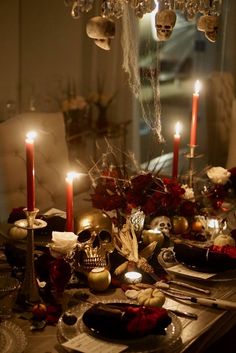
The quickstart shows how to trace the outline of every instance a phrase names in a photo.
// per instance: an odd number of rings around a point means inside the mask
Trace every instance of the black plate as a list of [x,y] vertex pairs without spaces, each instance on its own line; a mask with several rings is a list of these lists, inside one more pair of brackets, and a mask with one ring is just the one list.
[[192,270],[203,272],[212,273],[221,273],[225,271],[230,270],[236,269],[236,260],[225,254],[214,252],[206,248],[202,248],[194,246],[190,244],[176,243],[173,248],[175,255],[176,260]]
[[[172,322],[169,324],[165,330],[166,335],[148,335],[142,338],[138,337],[131,339],[130,337],[127,339],[120,339],[120,335],[112,334],[113,340],[110,336],[105,338],[103,335],[103,331],[99,326],[97,330],[94,330],[94,327],[87,327],[84,321],[88,311],[93,305],[89,303],[83,302],[70,309],[71,313],[77,316],[78,320],[77,329],[74,335],[75,336],[79,334],[84,333],[90,334],[96,337],[96,338],[111,342],[128,345],[128,347],[124,352],[131,353],[163,353],[163,350],[171,352],[174,345],[179,341],[182,330],[181,322],[177,316],[171,312],[168,312],[168,314],[171,318]],[[62,316],[58,322],[57,329],[58,327],[58,337],[60,344],[72,338],[68,333],[67,329],[63,326]],[[116,307],[127,305],[132,305],[130,300],[125,300],[114,299],[110,300],[102,300],[101,303],[104,304],[113,305]]]
[[[125,314],[124,316],[125,310],[128,306],[137,307],[141,307],[138,305],[127,303],[112,303],[110,304],[95,304],[83,314],[82,320],[84,324],[89,330],[92,334],[97,336],[111,340],[129,340],[133,338],[137,339],[137,333],[132,337],[131,333],[127,332],[126,328],[125,328],[127,320]],[[164,329],[160,324],[160,329],[155,330],[152,334],[159,335],[166,335],[165,327]],[[147,336],[146,334],[142,336]]]

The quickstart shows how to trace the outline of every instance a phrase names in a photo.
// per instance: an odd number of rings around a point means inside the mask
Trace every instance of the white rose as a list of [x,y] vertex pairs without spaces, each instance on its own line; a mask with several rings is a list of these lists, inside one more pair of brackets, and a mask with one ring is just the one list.
[[231,173],[226,169],[222,167],[212,167],[207,171],[207,175],[211,181],[215,184],[219,184],[224,185],[228,182],[229,178],[231,175]]
[[63,254],[68,253],[66,252],[71,251],[77,242],[77,235],[76,235],[72,232],[63,232],[53,231],[52,234],[52,242],[54,242],[50,244],[51,249],[53,249],[53,250]]
[[183,199],[188,200],[194,202],[195,200],[193,188],[191,188],[186,184],[182,185],[181,184],[181,189],[182,187],[185,191],[185,192],[182,196]]

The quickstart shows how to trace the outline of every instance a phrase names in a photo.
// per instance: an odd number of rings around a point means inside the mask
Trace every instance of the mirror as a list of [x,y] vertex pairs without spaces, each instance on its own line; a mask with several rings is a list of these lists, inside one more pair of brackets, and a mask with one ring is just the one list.
[[[97,13],[98,5],[95,5],[93,11],[83,15],[79,20],[73,20],[62,1],[53,0],[47,1],[14,0],[10,2],[5,0],[0,2],[0,46],[2,54],[0,58],[1,75],[0,90],[0,106],[1,120],[5,120],[16,113],[30,110],[43,111],[57,111],[62,109],[62,102],[68,94],[74,94],[84,97],[100,92],[108,98],[114,96],[108,111],[109,119],[116,122],[133,121],[128,130],[127,147],[134,151],[138,159],[143,162],[149,158],[143,146],[153,144],[154,139],[150,139],[152,133],[143,121],[139,111],[133,112],[133,104],[134,98],[129,87],[127,74],[122,70],[122,51],[120,43],[121,29],[119,20],[117,27],[117,40],[113,43],[111,52],[105,52],[96,47],[90,39],[86,36],[85,27],[88,18]],[[214,70],[229,70],[235,76],[234,60],[236,51],[232,36],[235,25],[233,21],[233,10],[236,4],[229,4],[229,1],[223,1],[223,18],[219,41],[215,44],[210,44],[203,50],[200,36],[192,45],[194,66],[191,72],[193,80],[201,68],[201,75],[206,76],[210,71],[206,66]],[[160,86],[160,95],[162,107],[162,130],[166,143],[162,146],[165,153],[172,151],[172,139],[175,122],[185,114],[188,120],[187,125],[183,120],[183,146],[187,145],[189,137],[189,117],[191,110],[192,86],[187,87],[187,96],[184,102],[186,113],[181,110],[175,110],[181,100],[172,97],[167,82],[162,82]],[[171,74],[175,70],[167,60],[161,60],[161,70],[163,74],[168,67]],[[98,119],[98,107],[93,106],[92,110],[93,120]],[[175,83],[178,93],[182,92],[181,79],[177,79]],[[172,56],[162,44],[161,55]],[[142,41],[144,30],[143,25],[140,20],[140,40]],[[178,38],[177,30],[170,42],[170,47]],[[142,42],[140,42],[140,65],[142,69]],[[172,110],[174,114],[170,111],[170,99],[175,100]],[[157,154],[157,149],[151,153],[151,157]],[[229,47],[234,52],[230,55]],[[185,62],[185,70],[189,63]]]

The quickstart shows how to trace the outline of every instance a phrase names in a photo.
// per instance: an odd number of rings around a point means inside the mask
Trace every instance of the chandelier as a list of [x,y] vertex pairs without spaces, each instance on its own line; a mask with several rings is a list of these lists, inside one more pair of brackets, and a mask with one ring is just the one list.
[[103,17],[117,19],[121,18],[124,12],[124,8],[126,4],[133,10],[135,14],[138,18],[142,18],[145,14],[153,11],[159,4],[159,8],[163,9],[176,10],[182,12],[185,16],[187,20],[193,20],[198,13],[206,15],[219,15],[221,10],[221,6],[222,0],[152,0],[105,0],[101,1],[95,0],[64,0],[65,5],[70,8],[71,14],[74,19],[78,18],[84,13],[88,12],[92,9],[94,4],[100,2],[101,5],[100,10],[100,15]]
[[169,39],[176,23],[176,12],[182,13],[187,21],[196,21],[198,30],[204,33],[206,38],[211,42],[215,42],[217,38],[222,2],[222,0],[134,0],[105,0],[101,1],[89,0],[64,0],[65,5],[70,9],[71,14],[74,19],[80,18],[81,15],[90,11],[97,2],[99,10],[97,16],[90,19],[87,28],[87,34],[90,38],[99,39],[95,43],[102,48],[106,50],[110,50],[110,38],[114,38],[115,29],[115,25],[114,21],[121,18],[126,10],[129,9],[133,11],[136,17],[141,19],[146,13],[156,12],[155,17],[155,25],[157,34],[157,38],[161,41],[165,41]]

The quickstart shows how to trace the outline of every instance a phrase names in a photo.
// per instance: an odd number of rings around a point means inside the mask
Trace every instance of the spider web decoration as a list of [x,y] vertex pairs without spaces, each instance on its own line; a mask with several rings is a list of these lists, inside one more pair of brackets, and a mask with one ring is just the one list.
[[[145,101],[142,88],[142,83],[140,79],[139,59],[139,43],[137,29],[137,21],[133,12],[126,4],[122,18],[122,30],[121,43],[123,51],[123,70],[127,73],[130,86],[133,93],[140,103],[140,107],[143,119],[147,125],[153,132],[158,142],[163,143],[164,139],[162,135],[161,120],[161,108],[159,82],[159,43],[156,44],[156,62],[149,67],[144,74],[145,85],[148,85],[152,93],[152,100],[148,102]],[[146,44],[145,50],[147,53],[150,49],[150,39]]]

